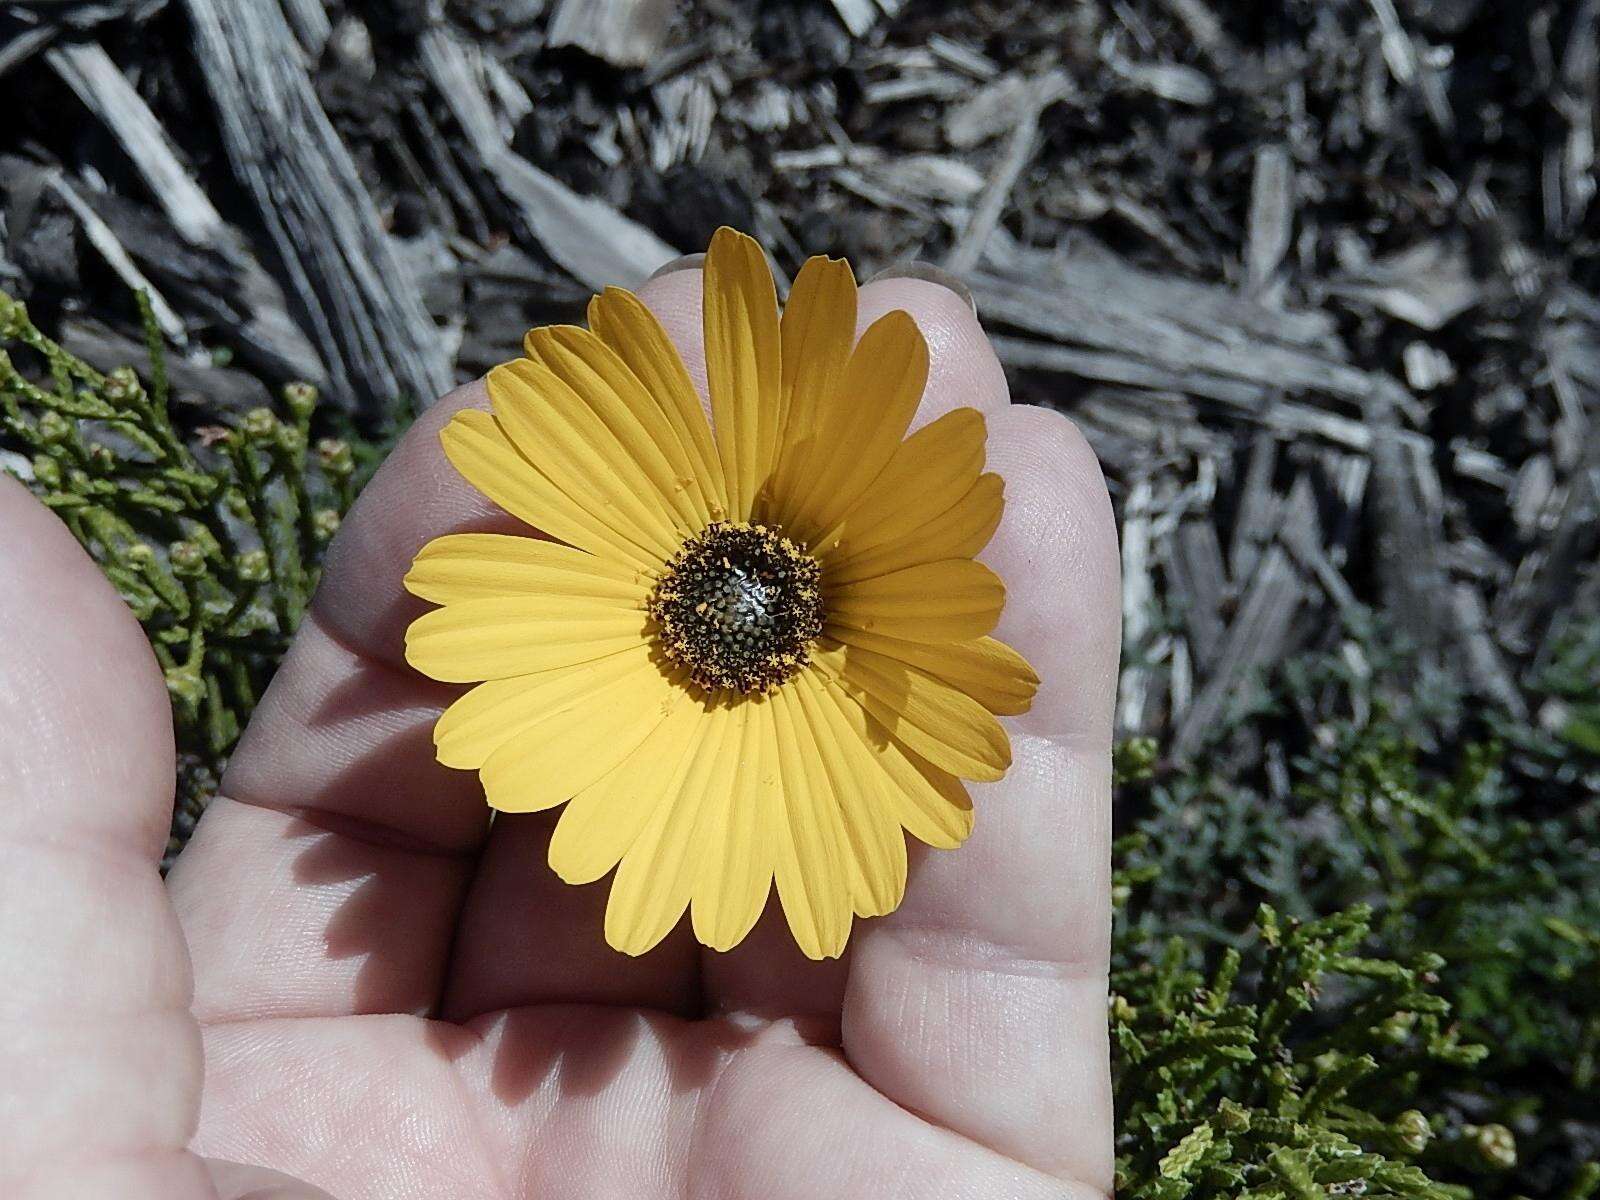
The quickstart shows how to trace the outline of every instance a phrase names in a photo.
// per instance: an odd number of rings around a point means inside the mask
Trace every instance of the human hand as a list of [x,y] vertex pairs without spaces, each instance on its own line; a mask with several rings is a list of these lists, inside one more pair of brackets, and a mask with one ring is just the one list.
[[[0,1192],[11,1197],[309,1200],[323,1193],[283,1177],[207,1163],[201,1156],[273,1167],[343,1200],[552,1198],[1090,1197],[1110,1189],[1111,1115],[1105,1022],[1111,710],[1118,640],[1117,558],[1109,504],[1091,451],[1066,421],[1039,408],[1009,407],[1004,377],[972,314],[953,292],[920,280],[890,280],[862,288],[861,324],[904,307],[927,336],[932,370],[917,424],[963,404],[987,413],[990,468],[1007,476],[1006,515],[984,557],[1007,582],[1010,600],[996,634],[1028,657],[1044,680],[1031,713],[1008,721],[1015,761],[1004,781],[972,787],[978,825],[962,850],[918,853],[903,907],[858,929],[842,961],[810,963],[795,949],[774,902],[746,943],[726,955],[702,950],[684,927],[638,960],[610,951],[601,935],[606,886],[567,887],[544,864],[554,813],[488,818],[476,777],[434,763],[431,723],[455,692],[404,667],[403,630],[423,608],[399,584],[419,546],[447,531],[518,528],[455,475],[438,448],[438,428],[463,405],[487,406],[481,384],[457,390],[421,419],[363,495],[334,544],[323,588],[195,836],[163,890],[155,868],[169,812],[173,763],[167,696],[138,626],[64,529],[14,485],[0,486],[0,856],[0,956],[8,983],[0,1017]],[[698,376],[700,272],[684,269],[642,288]]]

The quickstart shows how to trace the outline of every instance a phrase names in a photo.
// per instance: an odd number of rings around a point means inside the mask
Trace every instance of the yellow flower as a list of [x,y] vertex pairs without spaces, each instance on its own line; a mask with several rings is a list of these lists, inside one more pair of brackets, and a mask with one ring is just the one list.
[[740,943],[761,913],[774,882],[796,943],[812,959],[841,954],[854,916],[884,915],[901,903],[908,869],[904,832],[934,847],[956,848],[973,827],[965,780],[998,780],[1010,765],[1010,743],[996,716],[1027,711],[1038,681],[1025,660],[990,634],[1005,602],[1002,582],[976,559],[1001,519],[1001,478],[984,472],[985,423],[976,409],[958,409],[905,436],[927,380],[927,345],[907,312],[889,312],[855,341],[857,287],[847,263],[816,257],[804,264],[780,319],[772,276],[758,244],[729,228],[714,235],[704,266],[704,326],[711,424],[685,366],[652,313],[630,292],[611,288],[590,303],[589,325],[530,331],[524,357],[489,373],[491,411],[458,412],[441,434],[447,457],[474,488],[546,536],[445,535],[422,549],[405,581],[412,593],[438,605],[407,631],[408,661],[435,680],[478,684],[443,713],[434,733],[440,763],[479,772],[490,806],[504,812],[537,812],[565,804],[550,845],[550,866],[569,884],[592,883],[616,868],[605,919],[607,942],[630,955],[650,950],[690,911],[697,939],[721,951]]

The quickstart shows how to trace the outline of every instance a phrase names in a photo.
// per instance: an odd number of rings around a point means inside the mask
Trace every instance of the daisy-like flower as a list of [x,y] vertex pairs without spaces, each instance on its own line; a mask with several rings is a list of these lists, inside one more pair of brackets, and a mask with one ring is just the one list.
[[541,535],[456,534],[435,539],[418,554],[405,586],[440,607],[415,620],[406,637],[409,663],[435,680],[477,684],[444,712],[434,731],[439,762],[479,773],[491,808],[519,814],[564,806],[549,847],[550,866],[567,883],[591,883],[614,871],[604,929],[612,947],[637,955],[656,945],[690,909],[696,938],[719,951],[738,945],[759,917],[774,884],[797,945],[813,959],[840,955],[855,917],[887,914],[901,903],[907,876],[906,833],[936,848],[956,848],[973,828],[966,780],[995,781],[1009,768],[1011,747],[997,716],[1027,711],[1038,679],[1018,653],[989,636],[1005,602],[1002,581],[976,559],[1001,519],[1002,479],[985,471],[985,420],[975,409],[957,409],[906,436],[927,380],[927,346],[909,313],[889,312],[856,339],[857,289],[848,264],[817,256],[803,266],[780,318],[772,275],[757,243],[726,227],[714,236],[704,263],[704,332],[711,421],[681,359],[652,313],[630,292],[610,288],[590,303],[590,326],[531,330],[523,357],[488,374],[492,411],[458,412],[441,434],[447,457],[470,484]]

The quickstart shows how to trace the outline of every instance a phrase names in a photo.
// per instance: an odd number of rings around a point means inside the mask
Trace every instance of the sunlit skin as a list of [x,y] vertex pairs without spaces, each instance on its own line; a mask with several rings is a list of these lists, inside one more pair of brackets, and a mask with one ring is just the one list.
[[[436,765],[429,730],[456,690],[403,667],[403,630],[424,609],[399,583],[421,545],[448,531],[520,531],[443,462],[437,431],[455,410],[488,404],[481,385],[458,389],[422,418],[364,494],[335,542],[325,582],[214,803],[164,888],[156,870],[171,801],[172,749],[166,692],[139,628],[62,526],[14,484],[0,479],[0,967],[8,984],[0,998],[0,1194],[11,1198],[439,1200],[945,1198],[1092,1197],[1110,1188],[1111,1116],[1105,1032],[1111,703],[1118,641],[1117,554],[1109,502],[1093,454],[1066,420],[1040,408],[1010,407],[1004,377],[973,316],[952,292],[918,280],[892,280],[862,288],[861,326],[895,307],[910,311],[929,342],[932,369],[917,424],[966,404],[987,414],[989,467],[1006,475],[1006,516],[982,558],[1007,581],[1009,602],[996,634],[1024,653],[1044,680],[1031,713],[1007,720],[1015,761],[1004,781],[973,787],[977,829],[958,852],[914,852],[906,902],[892,916],[859,923],[842,961],[804,961],[773,905],[734,953],[702,951],[684,924],[647,956],[626,959],[603,943],[604,884],[568,887],[544,866],[553,813],[488,819],[475,776]],[[671,273],[641,290],[699,378],[700,274]],[[207,1158],[259,1164],[284,1175],[214,1165]]]

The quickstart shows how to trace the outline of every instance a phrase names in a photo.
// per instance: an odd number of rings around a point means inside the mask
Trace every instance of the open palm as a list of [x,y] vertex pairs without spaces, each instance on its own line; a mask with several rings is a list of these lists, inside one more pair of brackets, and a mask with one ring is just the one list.
[[[1033,712],[1009,722],[1016,762],[1004,782],[973,787],[977,830],[960,852],[915,854],[904,907],[858,927],[843,962],[809,963],[794,948],[774,904],[742,947],[723,955],[700,949],[684,926],[642,959],[616,955],[601,936],[606,885],[564,886],[543,861],[555,814],[488,818],[475,776],[435,765],[430,726],[453,693],[404,667],[402,631],[421,608],[399,586],[414,551],[443,532],[516,527],[452,473],[436,436],[451,411],[487,403],[480,385],[460,389],[424,416],[363,495],[339,536],[312,612],[237,752],[222,789],[164,888],[155,868],[170,803],[173,758],[166,695],[137,625],[60,525],[17,487],[0,482],[0,1013],[0,1193],[13,1197],[204,1200],[216,1197],[483,1200],[735,1200],[1091,1197],[1109,1190],[1111,1123],[1104,1008],[1107,955],[1110,714],[1118,631],[1116,553],[1108,500],[1091,452],[1067,422],[1044,410],[1010,406],[999,365],[961,299],[932,283],[895,279],[862,289],[861,323],[904,307],[924,329],[933,363],[917,424],[963,404],[986,410],[991,468],[1007,476],[1006,516],[985,557],[1008,582],[1010,601],[997,634],[1030,657],[1044,681]],[[660,278],[643,291],[700,378],[698,271]]]

